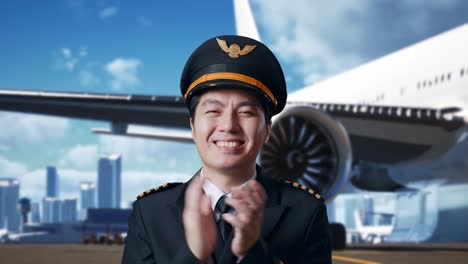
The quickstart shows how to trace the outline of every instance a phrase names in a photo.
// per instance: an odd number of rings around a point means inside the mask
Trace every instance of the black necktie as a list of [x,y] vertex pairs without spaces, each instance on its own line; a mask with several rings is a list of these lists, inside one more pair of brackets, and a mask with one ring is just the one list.
[[223,240],[225,243],[232,229],[232,226],[227,222],[223,220],[222,214],[227,213],[231,210],[232,210],[232,207],[226,204],[225,205],[225,200],[226,196],[224,194],[218,201],[215,207],[218,213],[220,213],[220,217],[217,223],[218,225],[219,230],[221,234]]

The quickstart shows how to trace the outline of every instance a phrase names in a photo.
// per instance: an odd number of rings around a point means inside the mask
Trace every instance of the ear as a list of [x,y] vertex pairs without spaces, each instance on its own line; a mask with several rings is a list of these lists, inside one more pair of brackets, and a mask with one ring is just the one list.
[[194,137],[194,125],[192,117],[190,117],[189,123],[190,121],[191,133],[193,139]]
[[266,125],[265,138],[264,143],[265,145],[268,141],[270,136],[272,124],[271,119],[268,124]]

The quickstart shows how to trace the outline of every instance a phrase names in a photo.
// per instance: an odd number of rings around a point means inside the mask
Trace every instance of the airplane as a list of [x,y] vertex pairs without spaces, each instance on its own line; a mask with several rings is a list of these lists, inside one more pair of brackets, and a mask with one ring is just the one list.
[[[264,146],[259,157],[260,163],[270,176],[283,180],[292,180],[318,191],[326,201],[332,201],[343,189],[348,181],[361,190],[392,192],[407,190],[412,182],[444,179],[444,183],[456,182],[464,175],[434,175],[430,173],[431,166],[447,167],[452,160],[460,157],[445,157],[467,142],[468,100],[468,23],[458,27],[289,94],[285,110],[274,118],[269,142]],[[181,96],[160,96],[15,90],[1,89],[0,94],[0,110],[104,121],[110,121],[111,129],[101,128],[93,129],[93,133],[152,138],[192,143],[188,118],[188,111]],[[260,39],[248,0],[234,0],[237,34]],[[415,171],[410,166],[429,169]],[[345,239],[342,231],[338,238]]]
[[384,242],[386,237],[387,237],[391,234],[394,227],[393,225],[365,225],[363,224],[357,208],[354,212],[354,217],[356,226],[355,231],[363,241],[370,242],[374,244],[378,244]]
[[3,243],[8,240],[8,235],[9,233],[7,229],[6,228],[2,228],[1,230],[0,228],[0,243]]

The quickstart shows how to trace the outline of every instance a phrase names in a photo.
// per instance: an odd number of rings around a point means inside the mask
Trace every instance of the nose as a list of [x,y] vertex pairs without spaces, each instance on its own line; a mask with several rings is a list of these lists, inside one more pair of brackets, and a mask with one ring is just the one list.
[[239,121],[237,116],[235,113],[235,112],[226,111],[219,120],[218,126],[219,126],[220,131],[225,132],[234,132],[238,131],[239,127]]

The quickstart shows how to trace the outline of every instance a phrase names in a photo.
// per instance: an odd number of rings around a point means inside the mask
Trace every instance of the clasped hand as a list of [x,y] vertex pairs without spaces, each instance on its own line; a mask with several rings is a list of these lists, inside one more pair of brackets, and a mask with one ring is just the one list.
[[[242,257],[246,255],[250,249],[260,238],[263,221],[263,215],[267,197],[264,189],[257,181],[252,180],[245,185],[233,188],[231,198],[226,199],[226,203],[235,209],[235,213],[231,214],[227,213],[222,216],[224,220],[232,225],[233,229],[234,235],[231,245],[232,254],[238,257]],[[207,262],[214,250],[217,237],[216,225],[214,219],[209,198],[203,191],[203,180],[199,177],[195,177],[187,188],[185,195],[185,205],[183,213],[183,221],[186,239],[189,247],[195,257],[203,263]]]

